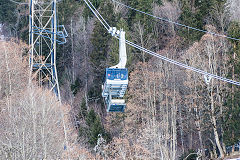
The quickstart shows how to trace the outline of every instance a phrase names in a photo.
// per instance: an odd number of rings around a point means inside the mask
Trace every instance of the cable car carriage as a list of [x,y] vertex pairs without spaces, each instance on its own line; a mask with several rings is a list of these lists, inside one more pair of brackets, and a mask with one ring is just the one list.
[[102,87],[103,91],[102,90],[102,95],[105,99],[105,102],[107,106],[107,112],[124,112],[125,107],[126,107],[125,99],[123,99],[123,97],[126,91],[128,84],[128,71],[125,67],[127,59],[126,52],[125,36],[125,32],[123,30],[117,31],[116,28],[111,28],[110,31],[111,32],[113,36],[118,36],[120,37],[119,42],[119,63],[115,66],[106,69],[104,77],[104,83]]

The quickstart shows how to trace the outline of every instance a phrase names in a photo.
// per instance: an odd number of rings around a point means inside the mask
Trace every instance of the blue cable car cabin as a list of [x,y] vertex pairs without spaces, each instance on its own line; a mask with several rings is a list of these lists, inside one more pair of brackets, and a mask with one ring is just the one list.
[[105,100],[107,107],[107,112],[124,112],[125,106],[126,108],[125,100],[123,99],[121,99],[124,95],[126,91],[128,83],[128,70],[125,68],[106,68],[105,75],[105,80],[103,86],[103,90],[102,95],[105,99]]
[[102,95],[105,99],[105,102],[107,106],[107,112],[124,112],[124,110],[126,106],[125,101],[123,97],[126,91],[128,83],[128,70],[125,68],[127,60],[126,48],[125,37],[125,32],[122,30],[118,31],[115,27],[111,28],[110,28],[109,32],[114,36],[119,36],[119,63],[116,65],[106,69],[104,77],[105,78],[104,83],[102,87],[103,91],[102,90]]

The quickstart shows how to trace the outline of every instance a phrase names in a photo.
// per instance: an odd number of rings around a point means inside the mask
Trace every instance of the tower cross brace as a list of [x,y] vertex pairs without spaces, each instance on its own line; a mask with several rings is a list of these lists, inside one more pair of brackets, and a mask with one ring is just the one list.
[[[57,7],[56,9],[57,1],[55,0],[30,0],[29,3],[29,35],[30,55],[29,59],[30,71],[30,81],[34,80],[37,81],[40,86],[43,86],[48,88],[54,92],[59,100],[61,101],[59,85],[57,73],[56,62],[56,43],[62,44],[66,42],[67,33],[64,26],[58,26],[57,23]],[[59,28],[63,28],[63,31],[59,31]]]

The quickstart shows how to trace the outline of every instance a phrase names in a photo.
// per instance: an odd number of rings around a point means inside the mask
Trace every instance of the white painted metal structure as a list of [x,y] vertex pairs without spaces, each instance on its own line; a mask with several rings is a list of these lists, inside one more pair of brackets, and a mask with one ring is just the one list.
[[125,106],[126,108],[125,99],[124,100],[123,97],[126,91],[128,84],[128,72],[126,68],[127,56],[126,52],[125,33],[122,29],[119,31],[114,27],[110,28],[109,32],[114,36],[120,37],[119,38],[119,63],[116,65],[106,69],[105,76],[105,80],[103,86],[103,90],[102,95],[105,99],[105,100],[107,107],[107,112],[124,112]]
[[58,79],[56,65],[56,43],[65,43],[56,39],[58,38],[65,38],[63,32],[58,32],[57,19],[57,11],[56,6],[57,0],[30,0],[29,3],[30,12],[29,21],[29,33],[30,55],[29,61],[30,65],[30,81],[34,80],[38,81],[39,85],[47,87],[51,89],[55,93],[59,100],[61,100]]
[[116,30],[116,28],[115,27],[111,27],[109,31],[112,35],[113,36],[117,36],[121,37],[119,39],[119,63],[116,65],[109,68],[125,68],[127,60],[126,48],[125,37],[125,32],[121,29],[120,31]]

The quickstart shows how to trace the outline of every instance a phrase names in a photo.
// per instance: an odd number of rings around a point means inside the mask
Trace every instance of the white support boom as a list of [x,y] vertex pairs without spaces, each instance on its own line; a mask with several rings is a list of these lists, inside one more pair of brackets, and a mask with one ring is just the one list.
[[120,31],[118,29],[117,31],[115,27],[111,27],[109,31],[112,35],[113,36],[118,36],[120,37],[119,42],[119,63],[116,65],[109,68],[125,68],[127,60],[126,48],[125,37],[125,30],[124,32],[122,28]]

